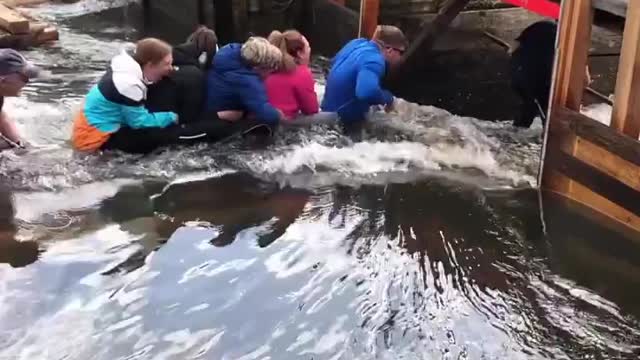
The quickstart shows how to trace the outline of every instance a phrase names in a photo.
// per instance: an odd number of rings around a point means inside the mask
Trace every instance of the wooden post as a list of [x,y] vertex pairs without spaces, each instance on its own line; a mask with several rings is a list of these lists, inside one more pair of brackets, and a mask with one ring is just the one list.
[[234,36],[236,41],[243,42],[246,40],[248,21],[248,0],[226,0],[231,2],[232,6],[233,20],[235,32]]
[[562,16],[556,61],[557,62],[555,83],[552,101],[552,108],[560,106],[579,111],[581,106],[585,77],[585,70],[588,59],[588,53],[591,42],[591,32],[593,17],[593,9],[590,1],[586,0],[563,0]]
[[471,0],[448,0],[440,9],[435,19],[431,22],[423,22],[421,31],[411,44],[403,57],[402,63],[398,68],[391,76],[390,82],[395,83],[401,79],[405,74],[409,74],[413,66],[420,63],[425,54],[430,50],[438,36],[446,30],[451,23],[468,4]]
[[615,94],[615,98],[611,124],[612,128],[637,140],[640,135],[640,6],[629,6],[628,8],[616,85]]
[[371,39],[376,29],[378,24],[378,20],[380,4],[380,0],[361,0],[360,9],[359,32],[359,37],[365,37]]
[[579,112],[581,106],[582,96],[584,89],[585,71],[588,59],[588,52],[591,42],[591,32],[593,16],[593,9],[589,0],[564,0],[562,9],[557,50],[550,111],[547,115],[546,135],[540,170],[540,182],[544,188],[566,195],[571,191],[572,181],[568,178],[549,171],[545,171],[544,167],[548,156],[547,151],[550,147],[553,151],[559,147],[568,148],[572,156],[575,151],[577,145],[575,141],[569,140],[571,144],[563,144],[559,143],[568,141],[563,135],[554,133],[554,118],[553,113],[558,109],[568,108]]

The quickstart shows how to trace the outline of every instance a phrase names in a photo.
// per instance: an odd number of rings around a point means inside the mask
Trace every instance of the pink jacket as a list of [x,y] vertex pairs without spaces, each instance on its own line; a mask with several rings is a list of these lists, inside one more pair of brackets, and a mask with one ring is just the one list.
[[316,92],[314,87],[315,83],[310,69],[305,65],[298,65],[294,71],[290,72],[282,72],[274,73],[268,76],[265,82],[269,102],[275,107],[283,112],[287,119],[291,120],[301,113],[307,115],[315,114],[319,112],[319,106]]

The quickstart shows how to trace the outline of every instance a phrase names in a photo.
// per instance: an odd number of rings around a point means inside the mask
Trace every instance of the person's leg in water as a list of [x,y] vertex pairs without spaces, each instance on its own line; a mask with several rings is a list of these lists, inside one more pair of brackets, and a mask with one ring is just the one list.
[[140,154],[146,154],[163,147],[174,145],[190,145],[205,142],[214,143],[231,137],[235,135],[244,135],[248,133],[271,132],[266,126],[253,121],[240,121],[231,123],[218,119],[214,117],[204,118],[197,122],[190,124],[182,124],[170,126],[166,128],[156,128],[134,129],[125,127],[110,136],[109,140],[102,146],[101,150],[118,150],[129,153]]

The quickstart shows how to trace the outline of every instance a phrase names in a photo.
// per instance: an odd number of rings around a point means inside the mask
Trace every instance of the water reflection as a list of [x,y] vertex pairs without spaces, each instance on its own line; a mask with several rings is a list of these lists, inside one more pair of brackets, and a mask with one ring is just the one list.
[[268,227],[259,236],[257,242],[260,247],[266,247],[281,236],[302,212],[310,196],[310,192],[286,187],[281,189],[277,184],[264,181],[245,173],[232,173],[215,178],[192,182],[172,184],[160,195],[154,199],[154,209],[160,214],[158,226],[160,234],[168,236],[185,223],[197,221],[218,228],[218,234],[210,241],[214,246],[221,247],[231,244],[239,233],[246,229],[269,223]]
[[40,251],[38,243],[34,241],[20,241],[16,240],[17,231],[18,229],[15,222],[15,212],[12,195],[8,190],[0,187],[0,264],[5,263],[14,268],[24,267],[34,262],[38,259]]
[[[56,194],[58,201],[45,201],[49,205],[26,212],[25,205],[43,203],[38,196],[18,200],[19,232],[47,249],[42,260],[30,266],[32,283],[7,282],[0,298],[3,307],[12,308],[31,292],[66,293],[51,306],[29,314],[42,333],[65,332],[64,325],[49,324],[47,320],[71,316],[66,309],[70,303],[92,313],[98,326],[86,330],[95,341],[83,344],[83,350],[60,349],[59,355],[76,360],[100,347],[100,359],[124,357],[140,352],[142,358],[201,353],[213,358],[261,357],[296,358],[300,356],[370,358],[429,358],[447,356],[455,358],[572,358],[589,355],[631,359],[637,352],[639,307],[636,244],[616,238],[615,246],[607,245],[610,233],[553,206],[545,214],[549,235],[542,234],[537,194],[531,190],[484,191],[467,184],[436,178],[380,185],[326,186],[309,190],[298,190],[242,173],[227,173],[217,177],[170,183],[159,181],[132,181]],[[33,334],[0,352],[11,357],[19,348],[38,349],[54,346]],[[11,316],[3,314],[0,328],[18,338],[28,330]],[[101,200],[89,204],[72,200],[85,192],[104,193]]]

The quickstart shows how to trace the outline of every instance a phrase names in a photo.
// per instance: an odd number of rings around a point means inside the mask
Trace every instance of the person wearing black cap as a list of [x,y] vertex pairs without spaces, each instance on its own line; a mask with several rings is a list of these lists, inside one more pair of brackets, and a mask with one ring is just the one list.
[[0,150],[17,147],[24,148],[25,144],[20,135],[18,130],[13,122],[3,108],[5,97],[15,97],[20,95],[22,89],[32,78],[37,77],[39,73],[39,69],[31,64],[18,52],[12,49],[0,49]]

